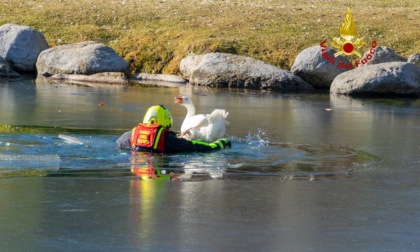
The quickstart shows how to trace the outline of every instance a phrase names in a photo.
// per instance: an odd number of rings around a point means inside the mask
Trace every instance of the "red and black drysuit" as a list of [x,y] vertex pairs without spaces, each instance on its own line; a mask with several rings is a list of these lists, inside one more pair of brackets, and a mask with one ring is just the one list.
[[225,138],[219,139],[212,143],[196,140],[188,140],[177,137],[175,132],[163,127],[159,124],[139,124],[130,131],[126,132],[117,139],[117,145],[121,148],[134,150],[144,152],[172,153],[189,152],[202,152],[219,150],[231,145],[230,141]]

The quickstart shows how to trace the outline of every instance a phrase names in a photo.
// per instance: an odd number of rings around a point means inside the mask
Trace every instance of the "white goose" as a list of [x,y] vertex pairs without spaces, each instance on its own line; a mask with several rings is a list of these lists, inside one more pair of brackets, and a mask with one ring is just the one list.
[[225,136],[225,126],[230,123],[226,119],[229,113],[222,109],[216,109],[210,114],[203,114],[195,115],[195,107],[191,99],[185,96],[179,96],[175,98],[175,103],[182,105],[187,108],[187,114],[182,124],[181,129],[181,136],[191,139],[202,140],[208,142],[212,142],[216,140]]

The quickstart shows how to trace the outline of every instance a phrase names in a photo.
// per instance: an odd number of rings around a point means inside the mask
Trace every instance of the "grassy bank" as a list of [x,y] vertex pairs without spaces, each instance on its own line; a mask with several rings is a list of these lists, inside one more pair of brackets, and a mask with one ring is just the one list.
[[[133,72],[162,73],[179,74],[179,61],[190,52],[198,54],[212,52],[225,52],[249,56],[289,70],[297,54],[303,49],[318,44],[323,40],[331,42],[333,37],[339,37],[339,28],[343,21],[347,7],[351,8],[359,34],[368,44],[373,40],[392,49],[405,57],[420,52],[420,27],[418,18],[420,14],[420,0],[395,1],[391,0],[373,0],[368,2],[361,0],[321,0],[317,1],[297,0],[291,1],[279,0],[122,0],[2,0],[0,4],[0,25],[7,23],[31,26],[44,34],[51,46],[94,40],[108,45],[129,62]],[[364,51],[369,50],[369,45],[365,45]]]

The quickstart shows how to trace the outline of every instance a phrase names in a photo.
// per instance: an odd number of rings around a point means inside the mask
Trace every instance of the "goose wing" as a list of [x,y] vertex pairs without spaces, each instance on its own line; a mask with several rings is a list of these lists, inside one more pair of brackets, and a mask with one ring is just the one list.
[[196,128],[205,127],[208,125],[209,121],[209,115],[207,114],[198,114],[200,115],[195,115],[189,118],[184,121],[181,127],[181,135],[187,134],[186,133],[190,130]]

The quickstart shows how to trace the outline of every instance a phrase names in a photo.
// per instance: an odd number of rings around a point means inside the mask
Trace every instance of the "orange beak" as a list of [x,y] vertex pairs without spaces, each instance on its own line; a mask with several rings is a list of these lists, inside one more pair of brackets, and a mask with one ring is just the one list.
[[179,96],[177,98],[176,96],[174,102],[178,104],[182,104],[183,102],[183,98]]

